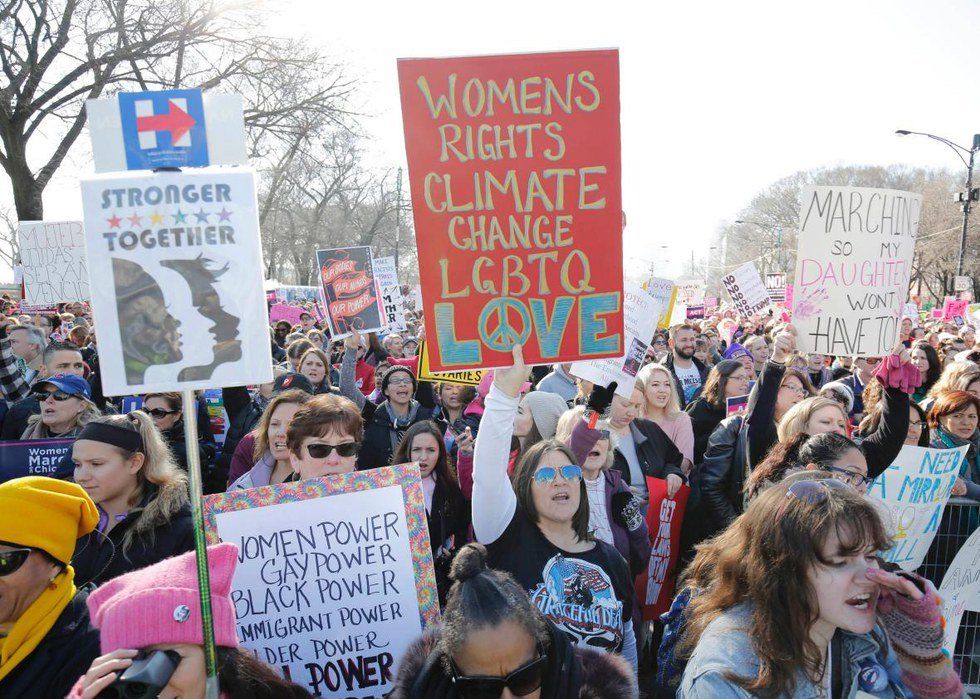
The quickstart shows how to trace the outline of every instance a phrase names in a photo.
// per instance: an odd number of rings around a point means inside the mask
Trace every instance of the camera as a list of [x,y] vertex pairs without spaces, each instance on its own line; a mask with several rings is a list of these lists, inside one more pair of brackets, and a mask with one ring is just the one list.
[[171,678],[181,660],[180,654],[172,650],[141,651],[131,664],[113,683],[98,695],[99,699],[156,699]]

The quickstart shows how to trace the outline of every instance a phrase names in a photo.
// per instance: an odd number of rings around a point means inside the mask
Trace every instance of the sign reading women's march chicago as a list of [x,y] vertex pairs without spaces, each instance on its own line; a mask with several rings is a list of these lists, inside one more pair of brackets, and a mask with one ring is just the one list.
[[894,563],[909,571],[915,571],[921,564],[938,532],[943,512],[959,473],[959,467],[967,451],[967,446],[950,449],[935,449],[904,445],[895,461],[868,487],[868,497],[883,504],[889,515],[885,518],[894,539],[894,546],[881,554],[884,560]]
[[208,543],[233,542],[239,547],[239,563],[231,586],[239,640],[247,649],[316,696],[343,699],[377,699],[391,692],[395,668],[407,648],[439,614],[421,483],[417,464],[402,465],[214,495],[203,499]]
[[364,333],[381,330],[383,326],[382,311],[373,266],[371,247],[356,247],[320,250],[315,254],[326,305],[326,310],[331,336],[336,339],[348,336],[354,330]]
[[81,182],[94,318],[99,335],[103,390],[108,395],[117,395],[271,382],[271,360],[258,228],[254,174],[246,170],[215,169],[208,171],[95,177]]
[[901,311],[907,298],[911,265],[921,206],[921,195],[902,191],[851,187],[820,186],[804,189],[800,215],[798,248],[794,290],[793,322],[798,331],[798,342],[804,351],[836,355],[881,356],[888,354],[897,341]]
[[433,370],[445,371],[510,365],[512,345],[522,343],[526,362],[536,364],[619,357],[625,352],[623,332],[622,252],[618,54],[616,50],[438,59],[401,59],[398,64],[405,137],[411,184],[420,274]]
[[25,306],[56,305],[61,302],[88,301],[90,297],[83,225],[80,221],[40,222],[20,222],[18,229],[18,241],[24,276]]

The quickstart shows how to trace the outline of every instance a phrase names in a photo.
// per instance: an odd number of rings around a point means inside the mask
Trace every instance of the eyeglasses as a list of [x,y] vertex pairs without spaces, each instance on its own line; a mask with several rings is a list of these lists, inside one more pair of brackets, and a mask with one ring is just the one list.
[[334,449],[339,456],[345,458],[353,456],[357,454],[361,444],[357,442],[350,442],[337,445],[332,445],[320,443],[314,443],[306,445],[307,452],[311,458],[318,459],[327,458]]
[[844,468],[832,466],[821,466],[822,470],[845,475],[848,482],[852,485],[856,486],[861,483],[867,486],[873,482],[874,478],[869,476],[861,475],[860,473]]
[[166,417],[170,415],[176,414],[180,412],[179,410],[167,410],[160,408],[155,408],[153,409],[145,410],[146,413],[155,418],[161,419]]
[[460,696],[466,699],[499,699],[505,687],[515,696],[525,696],[539,689],[543,681],[543,671],[547,661],[547,656],[543,654],[539,647],[539,656],[504,677],[484,676],[466,676],[459,673],[454,661],[450,658],[450,663],[452,671],[452,680]]
[[801,386],[790,384],[782,384],[781,388],[801,396],[805,395],[806,393],[805,389]]
[[390,385],[408,385],[413,383],[412,379],[408,377],[395,377],[389,380],[388,383]]
[[49,398],[53,398],[56,402],[62,402],[77,396],[74,394],[70,394],[60,390],[56,390],[52,392],[48,392],[41,390],[33,392],[39,402],[43,402]]
[[32,549],[28,548],[19,548],[11,550],[0,552],[0,577],[4,577],[12,574],[22,567],[31,553]]
[[909,420],[909,428],[913,428],[922,429],[924,422],[920,420]]
[[554,482],[559,474],[567,481],[579,480],[582,476],[582,468],[572,463],[558,467],[545,466],[536,470],[533,476],[534,480],[541,484],[548,484]]

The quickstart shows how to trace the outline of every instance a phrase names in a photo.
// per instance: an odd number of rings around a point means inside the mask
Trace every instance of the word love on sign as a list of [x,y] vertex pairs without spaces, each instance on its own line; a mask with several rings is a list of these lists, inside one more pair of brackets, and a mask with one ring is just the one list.
[[795,276],[793,321],[798,331],[798,341],[803,351],[835,355],[882,356],[888,354],[897,341],[901,312],[908,295],[910,272],[922,201],[921,195],[902,191],[851,187],[820,186],[806,189],[802,195],[797,263]]
[[410,174],[421,283],[434,372],[510,365],[510,348],[520,342],[529,365],[623,356],[622,233],[618,54],[617,50],[440,59],[402,59],[398,64],[405,137]]

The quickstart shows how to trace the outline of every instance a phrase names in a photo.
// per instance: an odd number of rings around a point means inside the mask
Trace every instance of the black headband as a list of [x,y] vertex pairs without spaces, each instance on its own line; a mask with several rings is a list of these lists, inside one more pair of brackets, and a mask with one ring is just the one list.
[[102,422],[89,422],[82,430],[76,439],[96,441],[118,447],[128,452],[141,452],[143,448],[143,441],[139,432],[130,428]]

